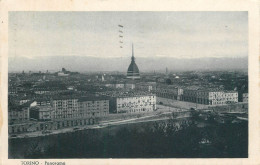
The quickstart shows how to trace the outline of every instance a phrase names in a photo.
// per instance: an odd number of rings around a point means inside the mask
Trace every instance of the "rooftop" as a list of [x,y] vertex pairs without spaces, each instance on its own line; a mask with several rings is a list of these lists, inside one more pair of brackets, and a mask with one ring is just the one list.
[[8,107],[8,111],[22,111],[24,107],[25,108],[29,108],[30,106],[34,101],[32,100],[30,101],[29,101],[21,105],[13,104],[9,104]]
[[72,99],[76,99],[80,102],[89,101],[104,100],[108,100],[108,97],[105,96],[91,95],[84,96],[80,95],[70,95],[66,96],[57,96],[53,97],[53,100],[63,100]]
[[86,96],[88,97],[83,97],[79,98],[78,102],[91,101],[105,100],[109,100],[109,98],[105,96]]
[[154,96],[156,95],[148,92],[140,91],[107,91],[109,92],[105,92],[99,93],[106,96],[115,97],[135,97],[150,96]]

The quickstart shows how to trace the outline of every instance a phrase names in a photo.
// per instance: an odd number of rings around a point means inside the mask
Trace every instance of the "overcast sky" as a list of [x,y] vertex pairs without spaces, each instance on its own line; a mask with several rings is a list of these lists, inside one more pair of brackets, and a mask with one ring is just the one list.
[[[134,43],[136,57],[160,57],[165,56],[183,58],[220,57],[246,57],[248,54],[248,12],[9,12],[9,57],[20,56],[31,58],[35,58],[39,56],[76,56],[113,57],[122,57],[131,56],[131,43]],[[123,39],[119,37],[119,30],[123,30]],[[124,25],[119,29],[118,24]],[[121,44],[124,48],[119,48]],[[118,43],[121,40],[123,44]]]

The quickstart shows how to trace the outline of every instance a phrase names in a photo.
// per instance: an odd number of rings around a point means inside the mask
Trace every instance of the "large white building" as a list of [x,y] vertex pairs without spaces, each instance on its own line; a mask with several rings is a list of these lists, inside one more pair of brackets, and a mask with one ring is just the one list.
[[194,102],[194,103],[210,105],[223,105],[233,103],[237,103],[238,101],[238,92],[236,91],[224,91],[210,90],[206,89],[204,90],[200,89],[198,90],[188,89],[184,89],[183,94],[183,101]]
[[111,113],[139,113],[150,112],[156,110],[156,96],[153,94],[146,92],[140,92],[134,91],[136,92],[130,91],[113,91],[109,92],[104,92],[100,94],[102,94],[110,97],[110,108],[109,108]]

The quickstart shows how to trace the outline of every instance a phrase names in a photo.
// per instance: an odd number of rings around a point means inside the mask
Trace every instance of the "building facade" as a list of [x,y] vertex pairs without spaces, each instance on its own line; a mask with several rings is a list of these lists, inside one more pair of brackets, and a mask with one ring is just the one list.
[[157,97],[168,98],[168,99],[181,100],[183,93],[183,89],[178,87],[166,86],[158,86],[157,85],[156,90],[152,91],[156,94]]
[[8,108],[8,122],[12,124],[13,123],[21,123],[26,122],[30,120],[30,108],[36,106],[36,102],[34,101],[30,101],[23,104],[24,105],[10,106]]
[[110,98],[110,113],[140,113],[151,112],[155,110],[156,110],[156,96],[153,94],[145,92],[133,92],[127,91],[129,92],[118,91],[114,91],[112,92],[105,92],[101,94],[111,97]]
[[243,95],[243,102],[248,102],[248,93],[243,93],[242,97]]
[[78,100],[79,104],[79,117],[87,118],[92,117],[103,117],[108,115],[109,113],[109,99],[104,97],[83,97]]
[[195,103],[209,105],[223,105],[227,104],[236,103],[238,102],[238,93],[235,91],[222,91],[204,90],[199,90],[185,89],[183,92],[183,101],[193,102]]
[[74,118],[80,118],[99,117],[103,117],[109,114],[109,99],[104,97],[98,97],[93,96],[89,97],[73,97],[59,98],[53,99],[52,103],[53,109],[54,110],[53,115],[54,119],[58,119],[65,118],[63,119]]
[[69,118],[75,118],[79,117],[79,115],[78,110],[79,112],[78,98],[74,97],[57,97],[52,100],[52,104],[51,102],[54,111],[53,113],[53,117],[54,119]]
[[48,105],[46,105],[42,106],[38,107],[38,106],[30,108],[30,119],[41,121],[45,121],[52,120],[53,118],[54,113],[52,112],[54,112],[52,106]]
[[146,82],[142,83],[138,83],[135,85],[135,89],[148,92],[151,92],[156,90],[156,82],[149,82],[145,83]]

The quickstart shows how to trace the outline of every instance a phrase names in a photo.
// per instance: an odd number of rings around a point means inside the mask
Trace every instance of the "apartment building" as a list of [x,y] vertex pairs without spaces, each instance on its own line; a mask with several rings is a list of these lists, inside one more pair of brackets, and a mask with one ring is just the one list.
[[212,90],[204,89],[206,90],[200,89],[196,90],[190,89],[184,89],[183,94],[183,101],[193,102],[195,103],[209,105],[223,105],[233,103],[237,103],[238,101],[238,92],[234,91],[222,91]]
[[57,97],[53,98],[52,103],[51,102],[54,112],[53,117],[54,119],[69,118],[75,118],[79,117],[79,112],[78,114],[79,108],[78,101],[78,97],[73,97],[67,96],[69,97]]
[[102,94],[110,97],[110,113],[142,113],[154,111],[156,108],[156,98],[155,94],[147,93],[149,92],[125,91],[111,91],[109,92],[103,92]]
[[79,108],[79,112],[78,110],[79,116],[80,117],[86,118],[91,117],[103,117],[108,115],[109,113],[109,99],[106,97],[82,97],[78,100]]
[[8,122],[11,123],[22,123],[30,120],[29,112],[30,108],[36,106],[36,102],[34,101],[29,101],[21,105],[9,105],[8,110]]
[[52,120],[53,118],[54,113],[52,112],[54,112],[52,106],[48,105],[44,105],[42,106],[38,106],[30,108],[30,119],[34,120],[45,121]]
[[77,96],[73,97],[68,97],[54,98],[52,101],[52,105],[54,112],[54,116],[53,114],[54,119],[67,118],[80,118],[97,117],[101,117],[105,116],[109,114],[109,99],[105,97],[91,96],[84,97],[80,96]]
[[153,93],[155,93],[157,97],[168,98],[168,99],[181,100],[182,98],[183,93],[183,89],[178,87],[173,86],[161,85],[159,87],[158,85],[154,91],[153,89]]

